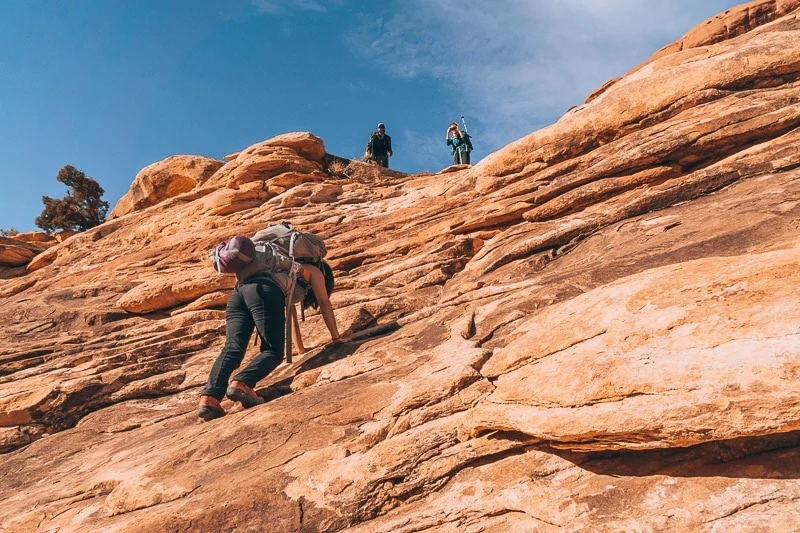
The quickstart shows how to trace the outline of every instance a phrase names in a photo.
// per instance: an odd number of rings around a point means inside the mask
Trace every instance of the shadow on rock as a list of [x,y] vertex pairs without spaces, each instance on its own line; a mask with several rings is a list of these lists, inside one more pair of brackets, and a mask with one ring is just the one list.
[[584,469],[598,474],[619,477],[651,476],[655,475],[677,477],[716,477],[762,479],[800,479],[800,430],[786,433],[754,437],[745,437],[723,441],[711,442],[685,448],[675,448],[659,450],[603,452],[595,453],[575,453],[546,447],[548,452],[558,455]]
[[395,321],[384,325],[375,327],[353,334],[346,342],[327,344],[316,354],[306,359],[296,367],[293,375],[257,390],[258,394],[266,401],[270,401],[293,392],[292,384],[297,376],[304,373],[321,367],[347,357],[356,352],[361,345],[368,341],[387,335],[400,327]]

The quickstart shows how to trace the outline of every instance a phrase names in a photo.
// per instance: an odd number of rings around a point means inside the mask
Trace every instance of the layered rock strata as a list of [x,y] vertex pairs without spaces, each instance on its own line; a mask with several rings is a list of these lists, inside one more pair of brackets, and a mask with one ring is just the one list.
[[[800,521],[799,453],[800,295],[800,13],[793,3],[758,1],[739,9],[773,9],[770,16],[726,18],[748,22],[694,48],[681,44],[646,63],[552,125],[513,143],[473,166],[430,175],[403,176],[356,162],[333,171],[322,140],[308,133],[286,134],[246,148],[186,190],[131,207],[111,221],[47,248],[0,283],[0,449],[0,522],[4,531],[417,531],[792,531]],[[195,416],[196,397],[223,342],[225,300],[234,281],[210,270],[206,250],[234,233],[248,234],[281,219],[324,236],[338,283],[331,301],[349,342],[330,346],[318,314],[303,324],[310,352],[281,367],[258,386],[268,403],[245,411],[224,400],[228,416],[203,424]]]

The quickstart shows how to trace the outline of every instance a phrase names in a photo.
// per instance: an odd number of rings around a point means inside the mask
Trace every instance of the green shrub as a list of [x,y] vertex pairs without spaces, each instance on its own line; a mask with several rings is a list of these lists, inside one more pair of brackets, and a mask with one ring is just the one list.
[[68,231],[84,231],[104,222],[109,208],[109,203],[101,199],[105,191],[92,177],[86,177],[85,173],[68,164],[60,170],[56,179],[60,182],[65,184],[69,189],[66,195],[61,199],[57,199],[46,196],[41,197],[45,208],[35,221],[36,226],[49,233],[59,230]]

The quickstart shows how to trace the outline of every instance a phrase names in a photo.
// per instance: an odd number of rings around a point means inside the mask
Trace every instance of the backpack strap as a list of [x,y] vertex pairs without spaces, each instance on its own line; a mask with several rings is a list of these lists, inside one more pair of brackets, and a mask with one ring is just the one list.
[[289,247],[289,256],[292,261],[292,266],[289,272],[289,278],[288,289],[286,292],[286,321],[285,319],[286,329],[285,335],[286,341],[286,360],[289,365],[292,361],[292,314],[291,312],[293,307],[292,298],[300,266],[298,263],[294,262],[294,247],[295,241],[298,235],[297,232],[293,231],[290,238]]
[[288,275],[288,289],[285,295],[285,344],[286,362],[291,365],[292,362],[292,309],[293,307],[292,298],[300,266],[298,263],[293,262]]
[[215,269],[220,274],[224,273],[222,271],[220,253],[224,245],[220,244],[211,251],[210,255],[210,259]]

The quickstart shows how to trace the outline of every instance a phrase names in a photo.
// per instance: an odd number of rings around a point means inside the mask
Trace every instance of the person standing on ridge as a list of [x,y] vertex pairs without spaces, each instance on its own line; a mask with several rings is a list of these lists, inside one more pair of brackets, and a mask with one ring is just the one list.
[[465,131],[462,132],[456,122],[452,122],[449,126],[446,133],[446,144],[452,147],[451,152],[455,164],[470,164],[470,154],[473,149],[470,135]]
[[393,156],[390,136],[385,134],[385,124],[379,123],[377,127],[377,131],[372,134],[367,146],[367,152],[371,159],[377,163],[380,167],[388,168],[389,157]]

